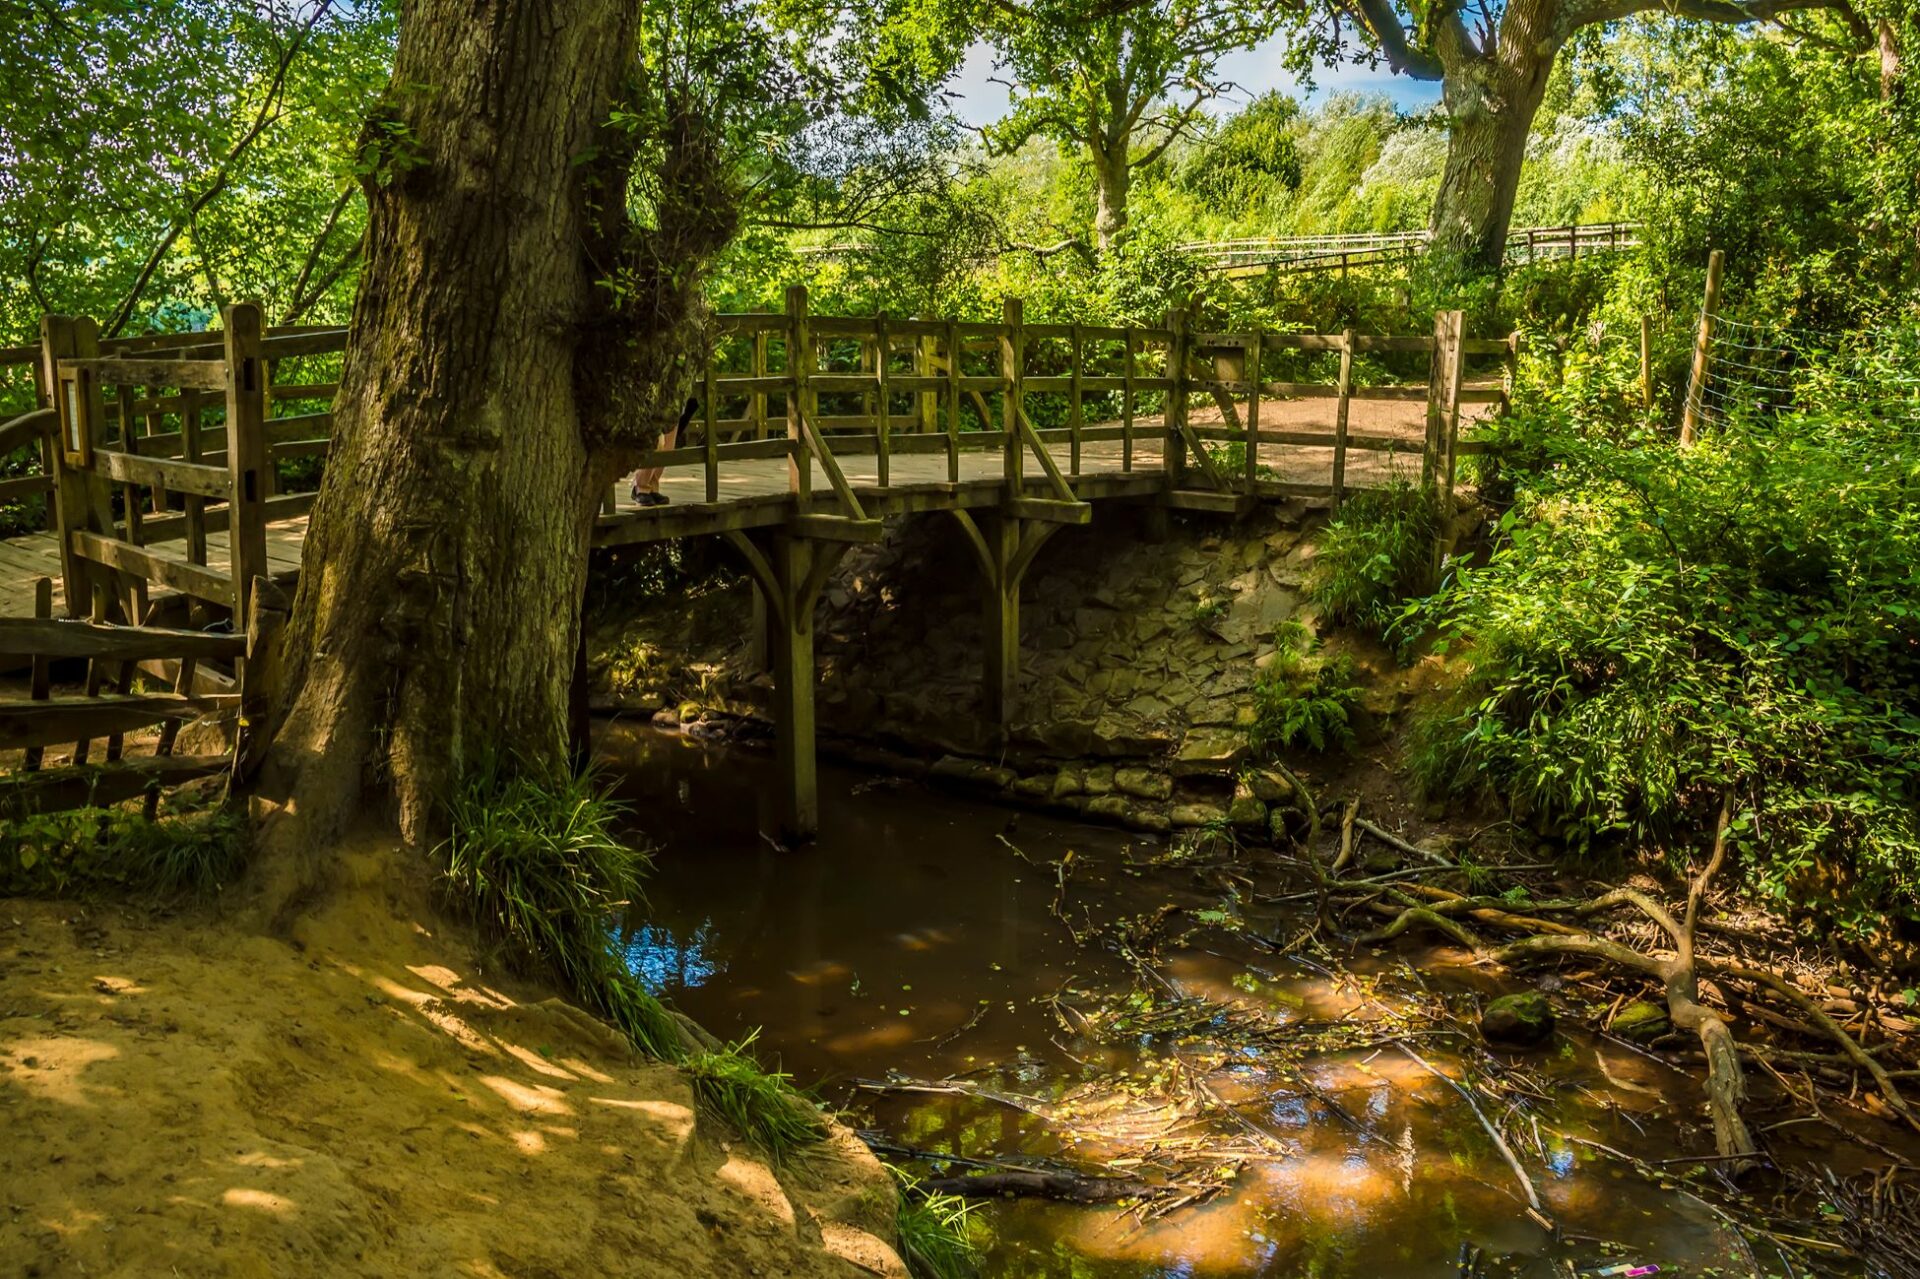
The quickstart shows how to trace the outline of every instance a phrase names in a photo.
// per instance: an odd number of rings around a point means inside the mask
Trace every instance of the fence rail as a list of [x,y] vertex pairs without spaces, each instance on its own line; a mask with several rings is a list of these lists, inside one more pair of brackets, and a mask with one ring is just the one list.
[[[1206,261],[1208,269],[1230,273],[1257,270],[1284,273],[1336,270],[1343,274],[1353,268],[1408,260],[1426,252],[1432,241],[1431,231],[1264,238],[1188,242],[1177,247]],[[1506,261],[1517,265],[1637,247],[1640,224],[1633,221],[1513,229],[1506,240]]]

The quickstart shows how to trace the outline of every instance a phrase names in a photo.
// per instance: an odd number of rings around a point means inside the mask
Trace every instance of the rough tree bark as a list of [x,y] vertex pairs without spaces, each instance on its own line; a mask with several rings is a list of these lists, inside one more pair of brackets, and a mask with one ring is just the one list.
[[1463,256],[1471,264],[1494,269],[1502,263],[1530,131],[1557,57],[1574,31],[1646,12],[1663,11],[1682,18],[1739,25],[1762,21],[1795,11],[1825,9],[1839,13],[1864,51],[1872,47],[1876,34],[1844,0],[1510,0],[1495,19],[1482,10],[1477,30],[1471,30],[1461,6],[1439,6],[1410,34],[1392,0],[1334,0],[1334,8],[1361,23],[1392,70],[1416,79],[1440,82],[1450,128],[1448,153],[1430,224],[1436,248]]
[[1441,38],[1436,49],[1444,70],[1443,101],[1450,120],[1449,146],[1431,221],[1435,248],[1460,254],[1472,263],[1492,267],[1502,263],[1529,136],[1565,35],[1558,22],[1558,0],[1516,0],[1508,6],[1492,45],[1483,52],[1464,40]]
[[593,202],[581,157],[632,64],[638,4],[617,0],[411,0],[404,12],[391,89],[367,136],[388,173],[370,182],[366,266],[336,403],[334,445],[303,555],[303,571],[285,644],[273,738],[255,799],[268,892],[285,898],[303,888],[315,855],[376,795],[389,796],[403,836],[425,841],[448,782],[479,753],[502,749],[535,764],[562,762],[593,506],[616,463],[588,446],[577,389],[579,330],[593,307],[592,271],[581,245]]
[[1119,155],[1112,155],[1097,142],[1088,147],[1093,163],[1096,190],[1095,239],[1098,248],[1103,251],[1113,247],[1128,226],[1131,177],[1131,167],[1126,151],[1130,138],[1121,140]]

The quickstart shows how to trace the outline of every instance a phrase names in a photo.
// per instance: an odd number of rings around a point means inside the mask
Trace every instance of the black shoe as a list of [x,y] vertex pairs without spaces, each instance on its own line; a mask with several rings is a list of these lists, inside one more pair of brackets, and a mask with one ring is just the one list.
[[630,491],[629,495],[631,500],[640,505],[647,505],[643,500],[643,495],[636,484],[630,486]]
[[641,494],[638,499],[641,506],[648,507],[655,507],[669,504],[670,499],[656,492]]

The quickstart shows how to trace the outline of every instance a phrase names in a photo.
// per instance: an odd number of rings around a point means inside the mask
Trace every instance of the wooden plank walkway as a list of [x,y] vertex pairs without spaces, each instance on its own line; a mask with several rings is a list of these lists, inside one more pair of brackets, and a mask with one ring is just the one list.
[[[788,462],[777,459],[733,460],[720,470],[720,502],[706,503],[703,469],[693,464],[668,468],[659,486],[669,505],[640,509],[630,500],[624,480],[618,487],[615,512],[599,517],[596,544],[617,545],[780,524],[796,512],[788,484]],[[877,458],[872,453],[837,456],[850,484],[872,515],[890,515],[938,509],[975,509],[996,505],[1004,494],[1003,456],[997,448],[960,454],[960,484],[950,487],[945,454],[896,454],[890,459],[890,486],[880,487]],[[1384,486],[1395,478],[1418,480],[1424,427],[1424,404],[1377,400],[1355,403],[1345,481],[1353,490]],[[1122,443],[1106,440],[1083,445],[1080,475],[1068,478],[1085,500],[1150,496],[1165,488],[1160,419],[1142,416],[1137,422],[1131,469],[1125,468]],[[35,579],[48,576],[55,581],[56,611],[62,610],[56,534],[47,531],[0,541],[0,616],[32,616]],[[1281,491],[1330,492],[1333,449],[1265,443],[1260,456]],[[1329,401],[1265,399],[1261,409],[1262,430],[1326,428]],[[304,515],[267,524],[267,559],[275,576],[297,573],[308,520]],[[225,574],[230,562],[226,533],[208,534],[208,567]],[[1045,491],[1039,463],[1029,456],[1026,476],[1033,494]],[[1219,423],[1218,409],[1194,409],[1190,420],[1200,427]],[[830,488],[816,484],[815,509],[831,510],[834,500]],[[1064,466],[1067,449],[1056,443],[1054,455]]]

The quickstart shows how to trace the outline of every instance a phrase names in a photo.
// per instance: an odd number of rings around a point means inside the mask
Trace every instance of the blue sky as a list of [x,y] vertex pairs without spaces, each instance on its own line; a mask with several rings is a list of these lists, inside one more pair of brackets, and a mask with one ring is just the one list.
[[[1440,85],[1394,75],[1387,70],[1348,65],[1323,70],[1316,78],[1315,94],[1303,94],[1292,76],[1282,66],[1283,41],[1277,37],[1258,46],[1229,55],[1222,62],[1222,75],[1238,84],[1242,92],[1215,103],[1215,110],[1234,111],[1254,94],[1277,88],[1309,102],[1338,90],[1387,94],[1404,110],[1419,110],[1439,100]],[[983,125],[1004,115],[1008,101],[1005,86],[988,82],[993,68],[992,52],[985,44],[972,45],[963,68],[947,87],[959,95],[953,103],[956,111],[967,124]]]

